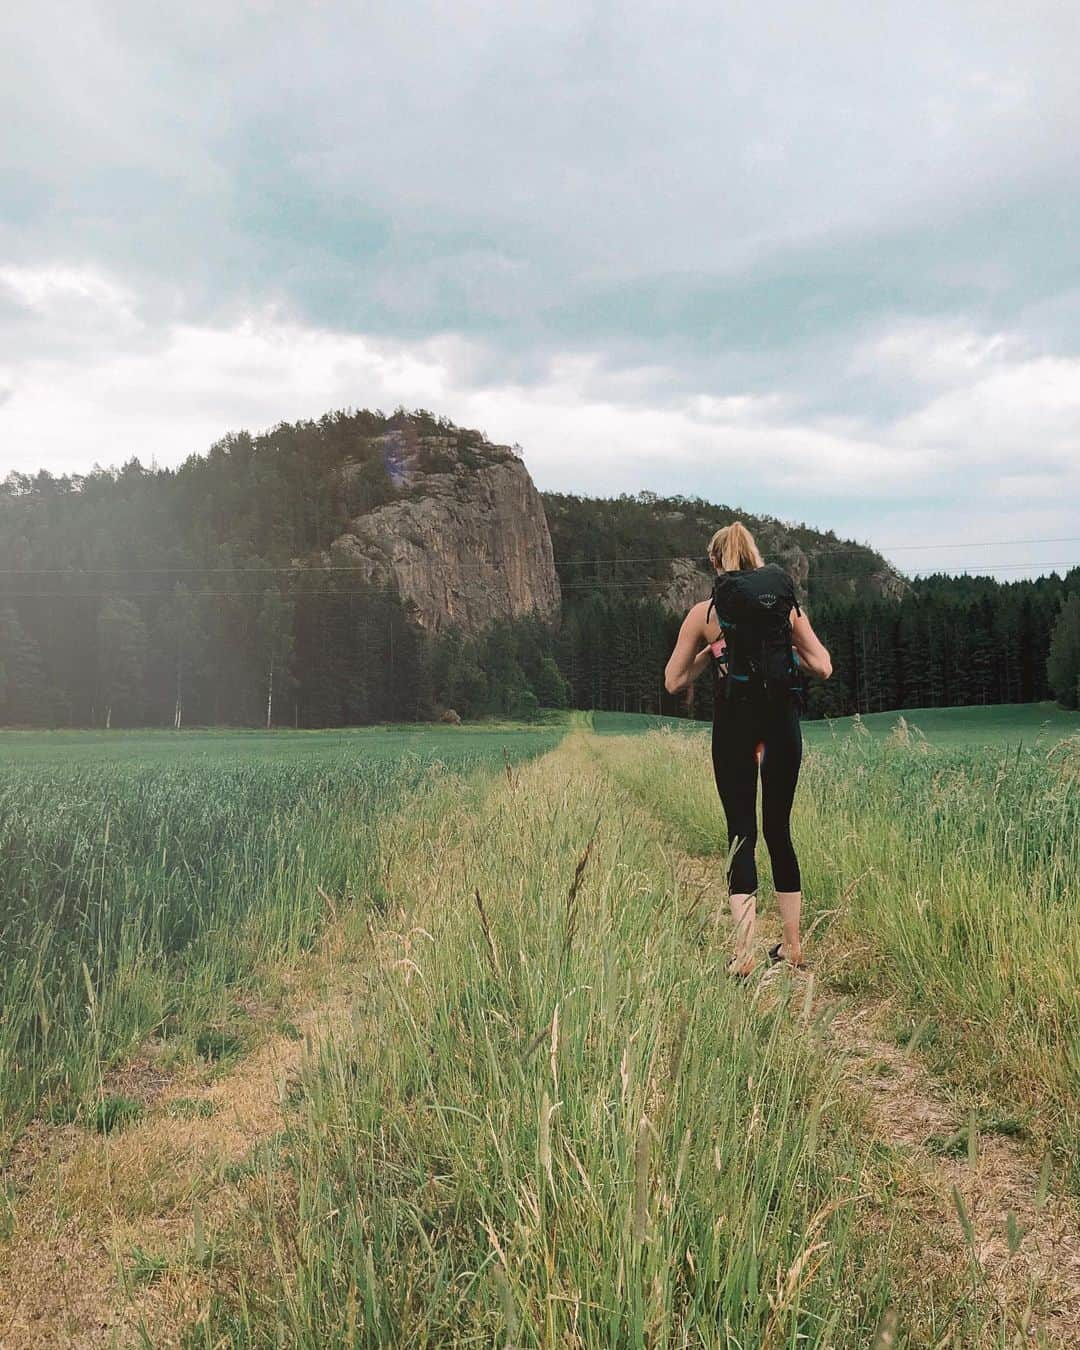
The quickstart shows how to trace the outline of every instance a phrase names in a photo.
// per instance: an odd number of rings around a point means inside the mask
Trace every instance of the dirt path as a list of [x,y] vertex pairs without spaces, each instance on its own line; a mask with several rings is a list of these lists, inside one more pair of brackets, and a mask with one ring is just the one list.
[[[31,1128],[12,1169],[22,1192],[13,1207],[15,1228],[0,1273],[0,1346],[10,1350],[47,1346],[89,1347],[178,1344],[175,1330],[199,1317],[212,1290],[207,1255],[219,1230],[243,1228],[244,1184],[234,1169],[284,1126],[283,1106],[290,1082],[326,1036],[348,1025],[353,992],[344,966],[331,993],[295,1016],[296,1034],[271,1036],[230,1073],[210,1080],[192,1069],[153,1083],[144,1120],[113,1136],[92,1134],[75,1126]],[[139,1076],[123,1072],[129,1093]]]
[[[1020,1332],[1019,1346],[1035,1335],[1047,1344],[1072,1350],[1080,1344],[1080,1208],[1066,1197],[1049,1194],[1042,1176],[1042,1162],[1015,1139],[978,1131],[969,1152],[970,1121],[962,1119],[916,1056],[881,1035],[884,1009],[869,1003],[851,1006],[817,989],[815,976],[789,975],[780,966],[761,975],[762,982],[794,977],[806,994],[797,1000],[801,1014],[809,999],[807,1022],[823,1028],[830,1047],[841,1055],[843,1079],[860,1095],[878,1140],[896,1152],[898,1166],[910,1199],[926,1214],[924,1265],[927,1273],[966,1264],[977,1287],[997,1303],[1005,1325]],[[712,912],[725,903],[710,862],[672,850],[672,866],[686,900],[684,909]],[[777,932],[762,937],[761,951],[779,936]]]
[[971,1121],[961,1119],[915,1056],[880,1036],[875,1029],[877,1009],[858,1007],[844,1010],[830,1021],[830,1041],[845,1054],[844,1077],[863,1094],[878,1136],[899,1152],[906,1176],[927,1204],[927,1258],[937,1260],[937,1235],[946,1231],[962,1242],[974,1276],[998,1303],[1010,1326],[1026,1327],[1032,1335],[1042,1330],[1051,1346],[1080,1347],[1080,1216],[1073,1201],[1049,1193],[1042,1176],[1042,1166],[1020,1142],[997,1133],[976,1131],[970,1141]]
[[[166,1075],[140,1060],[116,1077],[126,1094],[143,1097],[145,1119],[113,1136],[97,1136],[75,1126],[33,1126],[7,1179],[15,1189],[12,1232],[0,1266],[0,1347],[177,1346],[180,1329],[198,1320],[212,1295],[215,1272],[207,1257],[220,1233],[237,1243],[256,1230],[250,1207],[260,1201],[256,1181],[244,1179],[244,1162],[285,1128],[288,1087],[327,1036],[350,1030],[373,954],[369,943],[362,961],[333,930],[310,965],[294,973],[291,1013],[298,1035],[272,1035],[230,1072],[208,1080],[196,1070]],[[966,1125],[917,1059],[882,1035],[880,1007],[846,1004],[819,989],[821,980],[801,983],[800,1012],[841,1058],[843,1078],[864,1105],[866,1121],[889,1158],[906,1206],[921,1217],[917,1260],[928,1280],[962,1271],[999,1306],[1013,1344],[1080,1345],[1080,1223],[1074,1203],[1042,1193],[1039,1162],[1017,1141],[989,1133],[977,1138],[973,1154],[957,1142]],[[723,904],[713,864],[668,849],[684,912],[705,918]],[[779,968],[748,987],[749,997],[789,977]],[[244,1253],[244,1272],[257,1279],[260,1255],[254,1243]],[[648,828],[647,815],[638,805],[633,817]],[[386,932],[378,941],[399,942],[399,936]]]

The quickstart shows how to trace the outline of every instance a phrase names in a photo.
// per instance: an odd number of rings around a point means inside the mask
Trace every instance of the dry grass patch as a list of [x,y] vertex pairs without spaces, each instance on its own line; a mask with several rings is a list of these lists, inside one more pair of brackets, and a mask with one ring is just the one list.
[[[326,1035],[349,1024],[353,1003],[352,970],[336,968],[351,944],[347,933],[330,935],[307,962],[293,992],[295,1031],[270,1036],[229,1074],[213,1073],[197,1064],[165,1074],[148,1074],[146,1056],[107,1078],[109,1088],[143,1089],[150,1109],[145,1117],[116,1134],[92,1134],[74,1125],[52,1127],[35,1122],[15,1153],[20,1191],[12,1210],[13,1231],[0,1272],[0,1344],[13,1350],[48,1345],[178,1344],[179,1328],[201,1316],[220,1273],[251,1263],[243,1241],[264,1198],[257,1178],[229,1179],[230,1170],[285,1127],[283,1104],[304,1060]],[[305,980],[325,986],[337,975],[338,988],[315,1006],[303,1008]]]
[[[962,1273],[954,1254],[959,1236],[968,1278],[983,1288],[1001,1309],[1005,1324],[1042,1332],[1051,1345],[1066,1347],[1080,1346],[1080,1217],[1075,1200],[1049,1189],[1049,1174],[1023,1145],[996,1132],[980,1132],[974,1113],[959,1117],[955,1103],[945,1100],[915,1056],[880,1035],[881,1007],[847,1008],[831,1021],[831,1038],[845,1056],[845,1076],[863,1094],[871,1121],[879,1137],[897,1149],[911,1204],[925,1216],[926,1232],[936,1235],[926,1246],[928,1260],[941,1260],[944,1235],[952,1235],[953,1270]],[[935,1138],[954,1138],[963,1144],[963,1157],[948,1156],[927,1146]]]

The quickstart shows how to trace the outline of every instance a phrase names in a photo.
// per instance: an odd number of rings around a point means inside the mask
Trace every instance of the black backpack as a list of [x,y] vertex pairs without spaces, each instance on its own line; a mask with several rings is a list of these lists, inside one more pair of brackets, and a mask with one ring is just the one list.
[[791,610],[801,613],[792,580],[780,565],[768,564],[752,570],[719,573],[715,579],[710,611],[714,610],[726,642],[725,654],[714,663],[714,675],[719,683],[720,666],[726,665],[725,692],[728,698],[744,692],[758,692],[773,696],[791,697],[803,702],[804,685],[798,658],[792,647]]

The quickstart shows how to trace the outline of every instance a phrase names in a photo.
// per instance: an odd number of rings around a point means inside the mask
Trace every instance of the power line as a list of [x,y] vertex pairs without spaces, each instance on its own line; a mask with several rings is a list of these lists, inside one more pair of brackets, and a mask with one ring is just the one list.
[[[1080,564],[1072,563],[1065,564],[1038,560],[1027,562],[989,562],[981,560],[952,566],[963,569],[958,573],[949,575],[972,575],[970,568],[985,568],[991,570],[1007,570],[1029,568],[1046,568],[1052,570],[1070,570]],[[841,572],[816,570],[809,575],[811,580],[823,580],[865,579],[876,574],[864,572]],[[627,585],[652,584],[670,584],[675,578],[654,578],[649,582],[594,581],[560,582],[563,588],[574,585],[606,584]],[[708,573],[702,570],[701,576],[708,579]],[[935,573],[925,573],[920,575],[933,575],[941,569],[935,569]],[[910,579],[902,574],[898,574],[904,580]],[[987,575],[984,571],[973,575]]]
[[[961,569],[957,572],[949,572],[948,575],[986,575],[986,572],[972,572],[972,569],[1000,570],[1030,568],[1044,568],[1055,570],[1063,568],[1068,571],[1079,564],[1053,562],[1046,560],[998,562],[985,560],[977,560],[964,563],[952,563],[951,567]],[[825,577],[832,579],[848,576],[865,577],[869,573],[837,573],[826,570],[813,573],[819,579]],[[932,572],[915,573],[918,576],[935,575],[945,569],[935,567]],[[910,579],[904,574],[898,574],[904,579]]]
[[[976,541],[972,542],[910,545],[850,545],[827,547],[815,555],[812,565],[816,566],[839,553],[851,552],[872,553],[894,552],[902,549],[926,551],[937,549],[1003,547],[1080,542],[1079,537],[1073,537],[1019,540]],[[556,566],[567,567],[571,566],[618,565],[660,562],[705,562],[708,556],[704,552],[700,555],[661,555],[646,557],[589,558],[557,562]]]
[[[672,578],[662,578],[643,581],[601,580],[586,580],[560,583],[561,590],[582,589],[641,589],[647,586],[669,587],[672,583]],[[1080,563],[1065,564],[1044,562],[1015,562],[984,565],[996,570],[1021,570],[1031,568],[1044,568],[1044,574],[1055,572],[1061,574],[1078,567]],[[828,573],[828,581],[859,580],[869,580],[866,573]],[[957,574],[949,573],[951,579],[988,576],[988,572],[962,572]],[[707,582],[709,577],[703,572],[700,577]]]
[[[70,599],[75,600],[121,598],[172,599],[176,593],[171,590],[136,590],[121,588],[102,589],[93,591],[0,591],[0,600],[17,599]],[[656,590],[671,585],[670,579],[651,579],[646,581],[590,580],[560,583],[560,591],[636,591],[655,598]],[[368,599],[380,596],[400,596],[400,587],[382,585],[352,590],[301,590],[294,597],[299,600],[318,597],[345,599]],[[266,591],[230,589],[188,590],[187,595],[193,598],[243,597],[261,599]],[[1070,571],[1080,563],[1062,564],[1015,562],[993,564],[994,570],[1020,570],[1039,567],[1058,574]],[[864,573],[830,574],[830,581],[867,580]],[[964,573],[950,579],[963,579]],[[707,575],[702,572],[702,580],[707,581]]]
[[[671,585],[673,578],[660,578],[642,582],[616,580],[606,581],[597,580],[591,581],[560,582],[561,590],[577,587],[610,586],[615,587],[637,588],[646,585]],[[988,563],[970,564],[974,566],[982,566],[997,570],[1014,570],[1030,568],[1044,568],[1050,571],[1066,572],[1080,565],[1079,563],[1035,562]],[[828,579],[832,581],[847,580],[867,580],[869,573],[828,573]],[[957,574],[948,574],[960,577],[966,575],[987,575],[987,573],[976,573],[962,572]],[[708,580],[708,575],[704,571],[701,575],[704,580]]]
[[[249,567],[182,566],[149,568],[136,565],[122,568],[0,568],[0,575],[27,576],[46,575],[59,576],[154,575],[282,575],[298,573],[345,574],[369,570],[372,564],[295,564]],[[887,549],[891,551],[1018,546],[1080,542],[1080,536],[1055,538],[907,545],[883,545],[875,549],[868,545],[840,545],[828,548],[814,558],[813,565],[817,571],[834,556],[844,552],[873,552]],[[696,555],[660,555],[636,557],[590,558],[561,560],[554,563],[556,568],[615,566],[681,562],[706,563],[707,554]],[[498,562],[459,562],[459,570],[498,567]],[[985,565],[997,568],[1019,566],[1041,566],[1046,564],[1035,562],[1028,564],[998,563],[968,565]]]

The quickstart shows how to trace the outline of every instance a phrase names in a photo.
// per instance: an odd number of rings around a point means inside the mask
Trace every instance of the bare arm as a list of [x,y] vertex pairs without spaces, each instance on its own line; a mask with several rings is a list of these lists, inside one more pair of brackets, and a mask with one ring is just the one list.
[[828,679],[832,673],[832,664],[830,655],[813,630],[809,620],[805,614],[796,615],[793,610],[792,619],[792,641],[801,663],[808,672],[823,679]]
[[675,646],[665,669],[665,687],[668,692],[674,694],[689,687],[706,668],[712,656],[705,632],[705,616],[709,603],[703,601],[693,607],[688,613],[683,623]]

